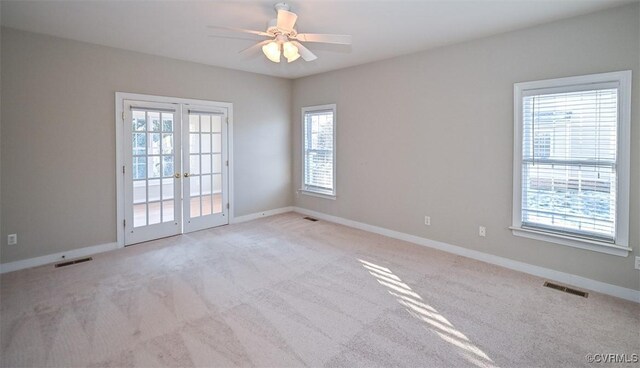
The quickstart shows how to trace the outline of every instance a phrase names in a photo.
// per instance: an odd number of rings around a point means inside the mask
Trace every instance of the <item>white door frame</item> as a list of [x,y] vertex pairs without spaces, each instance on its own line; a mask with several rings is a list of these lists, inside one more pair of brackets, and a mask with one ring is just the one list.
[[124,183],[125,177],[123,173],[124,159],[123,155],[124,141],[124,100],[133,100],[150,102],[169,103],[206,106],[225,107],[228,112],[228,129],[227,134],[228,148],[228,159],[229,163],[228,172],[228,190],[229,212],[229,222],[231,223],[234,218],[234,205],[233,201],[234,197],[233,191],[234,185],[233,132],[233,104],[229,102],[223,102],[184,98],[141,94],[121,92],[115,92],[115,120],[116,142],[116,201],[116,241],[119,248],[123,248],[125,239],[124,228],[125,212]]

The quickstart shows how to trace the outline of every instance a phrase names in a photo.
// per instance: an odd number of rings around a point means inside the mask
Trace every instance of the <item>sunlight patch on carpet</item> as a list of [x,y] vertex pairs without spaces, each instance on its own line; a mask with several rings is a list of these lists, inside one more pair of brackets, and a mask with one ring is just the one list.
[[377,282],[387,288],[387,292],[396,298],[399,304],[405,307],[408,312],[415,318],[426,324],[426,328],[434,333],[444,341],[457,348],[456,351],[465,359],[476,366],[484,368],[497,368],[492,360],[463,333],[455,328],[452,324],[433,307],[425,303],[422,297],[413,290],[388,268],[361,259],[357,259],[369,274],[375,277]]

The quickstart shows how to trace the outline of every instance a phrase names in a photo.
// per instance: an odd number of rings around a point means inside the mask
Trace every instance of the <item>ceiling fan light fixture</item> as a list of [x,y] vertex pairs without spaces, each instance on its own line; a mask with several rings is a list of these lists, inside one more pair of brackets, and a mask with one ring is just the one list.
[[278,63],[280,62],[280,46],[277,42],[273,41],[268,43],[262,47],[262,50],[266,57],[273,62]]
[[[298,33],[297,29],[295,28],[298,16],[290,10],[290,6],[285,3],[277,3],[274,7],[276,14],[276,19],[269,20],[266,31],[258,31],[247,29],[222,26],[208,26],[211,28],[244,33],[267,38],[240,52],[246,55],[257,51],[261,48],[265,56],[271,61],[275,63],[280,63],[283,54],[289,63],[300,58],[307,62],[316,60],[317,56],[302,43],[309,42],[347,45],[351,45],[351,35],[345,35],[326,34],[306,33]],[[222,35],[218,37],[226,37]]]
[[296,53],[296,54],[291,57],[287,58],[287,62],[290,63],[298,59],[299,57],[300,59],[300,55]]
[[298,59],[300,55],[298,52],[298,48],[292,43],[288,41],[284,43],[283,44],[283,53],[289,63],[294,61]]

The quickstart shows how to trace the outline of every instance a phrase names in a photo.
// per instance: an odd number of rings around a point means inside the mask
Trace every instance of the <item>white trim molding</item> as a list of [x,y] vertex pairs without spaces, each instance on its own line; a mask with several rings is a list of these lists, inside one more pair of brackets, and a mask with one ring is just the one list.
[[[629,219],[630,157],[631,94],[632,70],[612,72],[518,83],[514,83],[514,122],[512,223],[510,227],[514,235],[618,256],[627,257],[632,250],[629,246]],[[617,153],[614,164],[617,184],[616,193],[615,235],[611,242],[601,241],[596,237],[591,238],[566,232],[561,228],[551,228],[547,230],[541,226],[534,228],[524,226],[522,218],[523,164],[523,98],[529,96],[578,91],[586,91],[605,88],[610,89],[614,88],[618,90],[618,110]]]
[[[320,198],[335,200],[337,194],[336,181],[337,165],[336,161],[337,129],[337,104],[326,104],[322,105],[302,107],[301,112],[301,126],[302,168],[302,175],[301,179],[302,187],[297,191],[299,193]],[[315,113],[328,112],[332,111],[333,121],[332,172],[333,180],[331,191],[315,187],[309,186],[305,183],[306,163],[306,139],[305,135],[307,130],[306,121],[305,117],[307,113]]]
[[68,251],[51,254],[43,256],[25,259],[7,263],[0,264],[0,274],[11,272],[44,265],[69,259],[89,256],[117,249],[119,248],[117,241],[116,242],[108,243],[70,250]]
[[288,207],[284,207],[250,214],[231,218],[230,224],[236,224],[251,221],[260,218],[272,216],[285,213],[291,212],[295,209],[290,206]]
[[541,241],[550,241],[549,238],[553,237],[553,243],[560,244],[582,249],[585,249],[601,253],[624,257],[627,257],[632,250],[632,248],[614,245],[610,243],[594,241],[589,239],[580,239],[578,240],[574,237],[534,230],[534,229],[510,227],[513,235]]
[[295,212],[331,222],[404,241],[481,261],[524,273],[601,293],[640,303],[640,291],[622,287],[583,277],[534,265],[454,245],[425,238],[339,217],[299,207],[293,207]]

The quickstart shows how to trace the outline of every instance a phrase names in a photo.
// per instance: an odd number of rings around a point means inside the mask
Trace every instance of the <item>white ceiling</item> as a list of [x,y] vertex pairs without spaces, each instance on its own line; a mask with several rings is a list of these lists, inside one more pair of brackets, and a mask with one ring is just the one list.
[[634,0],[526,0],[424,1],[314,1],[290,0],[291,10],[299,15],[297,26],[299,32],[353,34],[353,46],[306,44],[319,58],[314,62],[272,63],[260,54],[249,57],[237,54],[257,41],[208,36],[214,34],[233,36],[237,34],[210,30],[206,25],[224,25],[265,31],[267,21],[275,17],[273,6],[277,1],[85,1],[3,1],[1,5],[1,22],[3,26],[97,44],[190,61],[282,77],[295,78],[365,63],[552,21],[623,4]]

